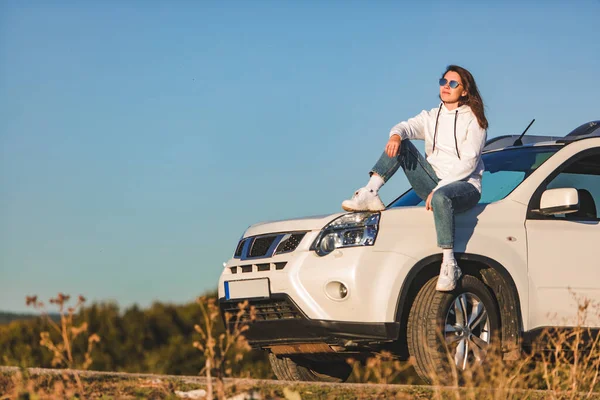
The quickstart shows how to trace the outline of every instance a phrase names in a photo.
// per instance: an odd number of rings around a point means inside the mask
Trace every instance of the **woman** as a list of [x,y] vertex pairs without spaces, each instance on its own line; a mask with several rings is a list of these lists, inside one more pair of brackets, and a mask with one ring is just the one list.
[[[454,215],[476,206],[481,196],[481,177],[484,169],[481,153],[486,140],[487,123],[482,100],[473,77],[469,71],[456,65],[449,65],[439,82],[441,102],[439,106],[398,124],[391,129],[389,140],[382,155],[371,171],[371,177],[366,187],[360,188],[351,199],[343,201],[342,206],[346,211],[377,211],[386,208],[378,196],[378,190],[401,166],[417,196],[425,201],[425,209],[433,211],[438,246],[442,248],[443,258],[436,289],[440,291],[452,291],[462,274],[454,255]],[[426,159],[419,152],[410,140],[425,140]]]

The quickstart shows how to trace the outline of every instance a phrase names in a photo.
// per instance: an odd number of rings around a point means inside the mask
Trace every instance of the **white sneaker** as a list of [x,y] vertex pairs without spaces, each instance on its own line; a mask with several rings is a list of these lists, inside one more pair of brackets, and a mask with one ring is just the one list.
[[344,200],[342,204],[342,208],[347,211],[380,211],[385,209],[385,205],[383,203],[375,190],[369,189],[366,186],[357,190],[354,194],[352,198],[348,200]]
[[462,272],[458,266],[456,260],[451,260],[442,264],[436,287],[436,290],[441,291],[451,291],[455,289],[458,279],[462,276]]

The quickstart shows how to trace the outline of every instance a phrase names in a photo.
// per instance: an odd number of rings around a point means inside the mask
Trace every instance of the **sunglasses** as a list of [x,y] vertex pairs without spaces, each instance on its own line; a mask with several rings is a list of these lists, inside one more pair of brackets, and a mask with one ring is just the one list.
[[461,85],[462,84],[457,81],[453,80],[448,81],[447,79],[443,78],[439,80],[439,85],[441,86],[445,86],[448,84],[450,88],[454,89]]

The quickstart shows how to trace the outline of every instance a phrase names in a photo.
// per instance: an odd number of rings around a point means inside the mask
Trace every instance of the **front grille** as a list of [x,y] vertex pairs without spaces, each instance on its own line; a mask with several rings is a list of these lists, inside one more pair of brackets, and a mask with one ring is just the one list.
[[255,238],[251,246],[249,254],[250,257],[261,257],[266,255],[270,247],[273,243],[277,236],[263,236]]
[[243,248],[244,247],[245,239],[242,239],[238,244],[238,245],[235,252],[234,257],[241,257]]
[[[285,262],[267,263],[255,264],[257,268],[256,267],[256,271],[260,272],[269,271],[273,269],[280,270],[284,269],[288,262],[284,261]],[[229,267],[232,274],[235,274],[239,272],[244,273],[248,273],[253,272],[253,265],[241,265],[237,266],[233,266]]]
[[282,240],[275,251],[275,254],[285,253],[294,251],[298,246],[302,239],[305,235],[305,233],[295,233],[297,234],[292,234]]
[[275,262],[276,270],[280,270],[284,269],[287,263],[288,262],[277,262],[276,264]]
[[257,268],[258,272],[270,271],[270,264],[268,263],[264,263],[262,264],[257,264]]
[[[289,299],[285,298],[283,299],[272,299],[250,300],[247,302],[249,303],[245,313],[241,316],[240,321],[251,321],[251,314],[254,315],[254,322],[293,319],[299,319],[303,318],[302,314],[294,304]],[[239,311],[238,303],[229,301],[230,302],[221,302],[221,312],[224,314],[229,312],[232,316],[229,323],[234,323],[234,317]],[[254,311],[251,313],[251,307],[254,307]]]
[[267,258],[275,255],[289,253],[295,251],[305,236],[307,232],[289,232],[287,233],[277,233],[248,237],[241,239],[237,245],[234,253],[234,257],[243,260],[254,258]]
[[242,265],[241,268],[242,273],[245,273],[252,272],[252,265]]

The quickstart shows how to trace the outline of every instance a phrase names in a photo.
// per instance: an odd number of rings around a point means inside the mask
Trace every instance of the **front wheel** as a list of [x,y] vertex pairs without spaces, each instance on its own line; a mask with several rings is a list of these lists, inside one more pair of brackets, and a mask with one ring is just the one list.
[[345,382],[351,374],[352,370],[351,366],[343,360],[328,362],[320,362],[312,361],[302,357],[293,357],[278,356],[269,352],[269,360],[274,373],[279,380],[298,381],[329,382]]
[[409,314],[407,336],[410,355],[414,357],[416,370],[420,377],[430,383],[451,383],[454,369],[459,377],[464,372],[484,363],[488,354],[499,337],[499,316],[497,303],[481,280],[466,274],[458,283],[456,289],[451,292],[440,292],[435,290],[437,276],[428,281],[418,293]]

